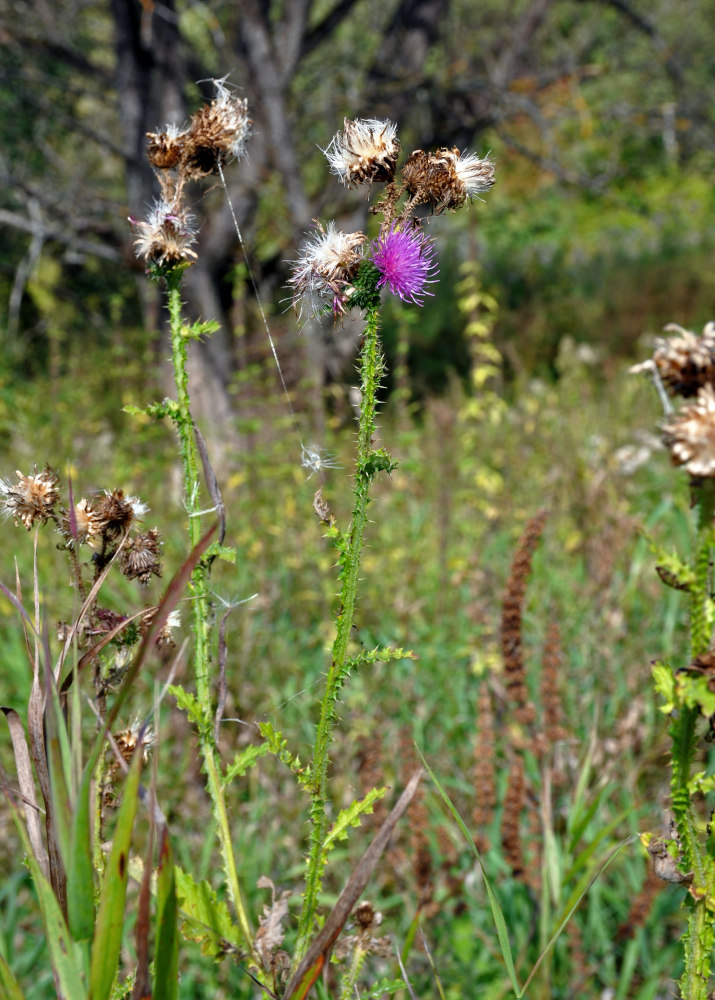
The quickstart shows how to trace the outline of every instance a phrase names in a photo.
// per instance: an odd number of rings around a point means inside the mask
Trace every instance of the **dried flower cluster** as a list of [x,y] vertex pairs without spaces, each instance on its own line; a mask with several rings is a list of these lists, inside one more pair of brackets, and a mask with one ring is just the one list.
[[690,401],[675,412],[668,415],[662,425],[662,436],[674,464],[683,467],[695,480],[715,478],[715,323],[709,322],[700,336],[672,324],[665,329],[678,334],[671,338],[658,340],[652,359],[634,367],[631,371],[648,371],[665,386],[671,396],[681,396]]
[[[293,264],[290,283],[294,307],[299,316],[307,313],[317,316],[330,312],[337,318],[353,307],[361,307],[364,301],[359,292],[368,288],[377,291],[384,286],[401,299],[421,306],[438,274],[433,241],[426,235],[414,213],[418,205],[426,205],[435,213],[457,209],[494,184],[494,167],[489,157],[482,159],[473,154],[461,155],[458,149],[439,149],[434,154],[419,150],[412,153],[398,174],[397,168],[400,146],[393,122],[373,119],[345,120],[343,132],[337,133],[324,151],[332,172],[348,187],[383,183],[387,185],[381,197],[370,211],[383,217],[378,237],[369,244],[362,233],[343,233],[331,221],[326,228],[317,222],[318,232],[310,237]],[[403,194],[407,198],[399,209]]]
[[223,166],[244,156],[252,122],[248,115],[247,102],[233,95],[223,80],[214,80],[216,91],[214,99],[194,114],[186,129],[171,125],[161,132],[147,134],[147,156],[158,177],[161,187],[161,196],[150,211],[146,221],[129,219],[138,231],[135,243],[137,256],[143,257],[147,263],[162,267],[191,262],[197,256],[193,248],[197,233],[193,218],[183,204],[184,189],[187,182],[221,172]]

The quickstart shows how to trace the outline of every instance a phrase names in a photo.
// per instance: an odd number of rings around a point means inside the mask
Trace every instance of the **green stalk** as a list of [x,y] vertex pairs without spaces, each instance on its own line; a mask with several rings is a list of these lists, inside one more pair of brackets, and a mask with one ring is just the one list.
[[[209,633],[208,568],[205,560],[200,560],[193,573],[190,584],[192,599],[195,645],[193,661],[198,709],[197,726],[200,752],[217,826],[219,843],[229,892],[247,948],[253,952],[253,937],[239,881],[212,723],[212,699],[209,675],[210,654]],[[177,394],[177,407],[173,417],[179,438],[181,459],[184,473],[184,490],[188,515],[190,544],[194,548],[201,536],[199,490],[199,463],[190,408],[187,368],[187,342],[181,317],[181,279],[183,268],[177,266],[166,274],[174,376]]]
[[324,844],[328,830],[327,799],[327,779],[329,764],[329,752],[336,720],[335,707],[346,675],[348,660],[347,653],[353,625],[364,530],[367,519],[370,485],[378,470],[389,467],[389,458],[373,449],[372,440],[375,429],[377,394],[384,368],[379,339],[379,298],[376,294],[366,309],[366,327],[360,356],[362,401],[360,412],[352,521],[341,557],[341,592],[336,634],[316,734],[313,758],[310,819],[312,827],[305,888],[293,965],[299,963],[306,951],[314,923],[324,864]]
[[[683,1000],[708,1000],[714,936],[713,916],[707,905],[715,890],[715,867],[699,838],[690,790],[690,772],[696,749],[697,723],[700,716],[700,707],[681,704],[670,729],[673,744],[671,785],[673,814],[679,837],[684,869],[693,874],[689,903],[691,907],[687,931],[683,938],[684,952],[684,972],[679,985]],[[711,637],[707,611],[711,587],[710,568],[713,545],[713,515],[715,511],[715,486],[708,480],[698,489],[699,525],[694,564],[695,582],[691,591],[690,619],[691,637],[691,659],[709,650]]]

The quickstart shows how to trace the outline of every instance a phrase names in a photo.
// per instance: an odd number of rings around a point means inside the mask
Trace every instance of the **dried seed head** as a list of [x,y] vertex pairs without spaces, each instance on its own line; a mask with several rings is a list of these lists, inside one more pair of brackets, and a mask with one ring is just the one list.
[[95,509],[99,531],[104,538],[108,540],[114,539],[125,533],[133,521],[142,519],[149,508],[135,497],[125,497],[121,488],[112,491],[108,491],[97,501]]
[[158,529],[154,528],[146,532],[140,533],[128,540],[120,555],[122,573],[129,579],[138,579],[142,585],[147,585],[152,574],[161,577],[160,556],[160,546]]
[[187,131],[171,125],[162,132],[158,133],[146,133],[147,139],[147,157],[152,167],[158,170],[168,170],[178,165],[183,157],[186,143]]
[[38,474],[36,470],[31,474],[26,476],[17,470],[18,482],[13,484],[0,479],[0,511],[6,516],[11,516],[17,525],[21,521],[29,531],[35,522],[45,523],[52,515],[59,498],[58,486],[60,477],[47,466]]
[[336,174],[342,183],[350,187],[364,183],[393,181],[400,145],[396,137],[396,127],[392,122],[373,119],[344,119],[344,132],[337,133],[324,151],[332,173]]
[[684,467],[692,476],[704,478],[715,478],[715,390],[712,385],[706,385],[699,390],[695,402],[683,407],[662,425],[663,441],[670,450],[673,463]]
[[[180,611],[174,610],[169,615],[162,629],[156,638],[155,642],[158,648],[175,645],[175,641],[173,637],[173,631],[180,626],[181,620]],[[150,629],[154,621],[158,607],[152,607],[146,611],[140,620],[140,634],[144,637]]]
[[715,323],[710,322],[705,327],[701,336],[674,325],[669,325],[666,330],[679,332],[679,336],[657,340],[653,359],[661,379],[671,393],[689,397],[695,396],[700,388],[707,384],[715,384]]
[[68,546],[87,544],[94,546],[101,533],[97,514],[90,499],[83,498],[70,510],[63,511],[60,523],[60,530]]
[[144,258],[149,263],[153,263],[163,266],[198,258],[196,254],[191,248],[195,242],[197,231],[193,223],[193,217],[183,209],[176,208],[160,198],[150,212],[147,221],[130,220],[136,227],[139,233],[135,241],[136,255]]
[[317,316],[323,314],[330,304],[334,315],[342,314],[345,310],[351,283],[363,258],[363,245],[366,237],[362,232],[348,233],[336,230],[335,222],[331,221],[325,230],[320,222],[315,222],[318,232],[311,237],[293,264],[293,269],[289,284],[293,290],[293,305],[300,317],[305,309],[310,313]]
[[443,148],[431,154],[419,149],[412,153],[401,171],[401,180],[416,203],[429,203],[438,212],[448,209],[455,210],[463,206],[466,201],[489,189],[494,184],[494,167],[490,158],[480,158],[473,154],[462,155],[456,147],[451,149]]
[[199,179],[217,171],[220,167],[233,160],[240,160],[245,152],[247,139],[253,124],[247,113],[247,101],[233,96],[223,81],[215,80],[216,92],[215,99],[200,109],[193,115],[190,125],[183,138],[183,149],[181,157],[181,168],[188,179]]

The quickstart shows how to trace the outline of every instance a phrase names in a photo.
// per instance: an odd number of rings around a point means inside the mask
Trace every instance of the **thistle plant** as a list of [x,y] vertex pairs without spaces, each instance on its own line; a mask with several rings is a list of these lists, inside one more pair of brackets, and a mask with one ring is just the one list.
[[[341,693],[351,671],[379,661],[392,661],[414,655],[402,649],[377,649],[353,655],[349,647],[357,608],[359,575],[372,483],[381,472],[389,473],[395,464],[386,449],[375,445],[378,392],[386,370],[380,340],[380,301],[383,287],[407,303],[421,305],[437,278],[436,247],[426,230],[428,214],[458,208],[493,184],[494,174],[490,159],[459,155],[458,150],[416,151],[397,172],[400,145],[392,122],[348,120],[325,151],[331,169],[347,187],[386,185],[370,211],[382,219],[376,237],[338,231],[333,222],[317,225],[293,266],[290,284],[297,313],[340,318],[353,310],[363,313],[365,326],[360,353],[361,402],[357,436],[352,517],[347,530],[341,531],[320,489],[313,506],[338,554],[340,596],[332,655],[319,708],[311,759],[304,763],[289,748],[287,738],[266,721],[259,727],[265,743],[258,753],[251,747],[226,767],[219,760],[217,738],[220,710],[214,705],[208,579],[211,558],[231,554],[218,543],[210,547],[192,574],[194,692],[173,687],[178,702],[196,727],[202,764],[215,816],[227,887],[236,922],[230,928],[217,903],[213,917],[267,994],[304,998],[319,974],[399,816],[415,792],[417,779],[413,779],[352,875],[331,915],[316,935],[323,877],[330,850],[386,791],[377,787],[341,811],[330,825],[330,756]],[[197,542],[202,511],[199,456],[214,507],[223,509],[203,442],[193,422],[186,368],[186,343],[211,332],[212,324],[185,325],[181,316],[181,283],[184,270],[196,259],[196,227],[185,202],[189,182],[215,172],[223,179],[223,166],[242,155],[250,127],[246,106],[219,81],[214,100],[194,116],[186,129],[170,128],[149,136],[148,155],[161,184],[161,196],[145,222],[135,222],[137,253],[145,259],[149,275],[165,284],[177,398],[147,407],[151,416],[171,418],[178,435],[191,543]],[[302,905],[292,957],[280,950],[288,903],[277,895],[254,935],[232,842],[224,789],[264,752],[271,752],[285,764],[310,797],[310,834]],[[352,996],[358,974],[370,947],[372,918],[357,937],[353,957],[342,983],[341,996]],[[301,446],[301,461],[310,472],[330,467],[317,448]],[[179,873],[180,895],[189,906],[199,891],[187,874]],[[285,391],[282,372],[272,339],[271,346]]]
[[295,263],[291,280],[297,314],[307,309],[316,315],[331,313],[336,320],[355,309],[364,313],[365,325],[359,359],[361,403],[358,427],[352,519],[347,530],[341,533],[320,493],[320,517],[328,526],[328,536],[338,552],[341,586],[335,637],[316,733],[311,768],[311,837],[296,953],[298,960],[305,953],[315,920],[326,855],[329,757],[341,689],[352,670],[377,659],[388,660],[411,655],[402,650],[376,650],[352,658],[349,654],[349,642],[355,618],[359,573],[371,486],[379,472],[391,472],[395,463],[385,448],[374,446],[378,402],[377,393],[386,370],[380,340],[380,298],[383,287],[407,303],[422,305],[438,275],[435,244],[414,212],[423,205],[432,213],[460,207],[493,184],[494,172],[491,160],[459,155],[458,150],[415,151],[397,172],[400,147],[393,122],[373,120],[345,120],[343,131],[336,134],[325,151],[332,172],[348,187],[366,186],[371,196],[377,183],[386,187],[369,211],[381,218],[378,236],[370,242],[364,234],[339,232],[332,221],[325,227],[320,223]]
[[[676,665],[658,661],[653,667],[654,685],[664,701],[663,710],[670,718],[672,827],[667,836],[644,835],[643,839],[659,877],[687,886],[688,929],[683,936],[684,970],[679,989],[684,1000],[704,1000],[712,995],[712,956],[715,943],[715,850],[711,829],[715,774],[697,765],[715,732],[715,695],[712,690],[715,673],[715,608],[712,573],[715,539],[715,325],[709,322],[700,336],[675,326],[665,328],[676,335],[657,342],[653,357],[633,370],[650,372],[665,408],[665,416],[661,426],[663,440],[674,464],[688,474],[691,500],[695,513],[695,538],[691,556],[674,555],[655,545],[658,573],[663,583],[687,594],[691,646]],[[685,400],[676,411],[671,397]]]

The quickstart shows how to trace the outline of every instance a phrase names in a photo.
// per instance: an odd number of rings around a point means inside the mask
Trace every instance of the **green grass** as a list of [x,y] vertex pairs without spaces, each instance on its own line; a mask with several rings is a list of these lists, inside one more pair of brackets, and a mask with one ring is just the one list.
[[[560,886],[547,907],[548,926],[539,927],[537,900],[507,872],[499,846],[498,812],[484,861],[504,911],[522,983],[580,877],[619,841],[645,828],[660,831],[668,784],[665,725],[650,684],[649,660],[672,653],[683,642],[683,609],[656,579],[642,527],[670,547],[688,538],[686,491],[660,452],[629,476],[620,471],[616,452],[653,428],[659,413],[646,382],[583,364],[565,352],[558,381],[515,385],[506,415],[497,426],[474,422],[459,387],[410,416],[388,405],[381,418],[381,435],[400,464],[390,478],[382,478],[370,515],[354,641],[370,648],[379,643],[414,648],[420,660],[381,664],[355,677],[346,690],[333,758],[332,794],[339,804],[359,786],[358,736],[378,749],[388,784],[404,781],[394,749],[406,735],[414,738],[467,822],[474,805],[472,776],[479,688],[488,674],[500,685],[498,640],[501,597],[516,543],[529,517],[545,505],[551,512],[534,563],[523,624],[529,683],[537,701],[540,654],[549,617],[560,622],[563,646],[561,691],[569,732],[563,751],[568,783],[554,794],[552,876]],[[246,451],[230,457],[219,473],[229,514],[227,542],[237,547],[236,565],[215,564],[213,592],[230,600],[259,595],[230,617],[227,720],[221,732],[225,758],[257,737],[256,724],[266,718],[278,725],[299,755],[309,744],[336,613],[334,553],[311,506],[318,485],[344,527],[348,517],[353,427],[329,426],[324,444],[344,467],[306,481],[298,448],[270,369],[262,377],[267,394]],[[6,405],[0,473],[72,460],[73,489],[122,487],[150,504],[147,526],[157,525],[165,540],[165,579],[169,579],[185,554],[170,435],[100,408],[101,395],[58,406],[51,421],[42,409],[45,386],[37,382],[24,400],[13,398]],[[618,940],[617,932],[645,878],[646,864],[637,841],[628,845],[590,890],[527,994],[531,998],[598,997],[608,987],[621,998],[666,996],[678,973],[682,888],[665,886],[632,941]],[[486,896],[469,850],[432,790],[426,799],[437,905],[423,927],[447,998],[509,996]],[[252,887],[266,873],[282,888],[299,884],[306,836],[304,802],[278,763],[266,758],[230,791],[231,818],[253,913],[259,913],[267,894]],[[161,712],[157,794],[171,825],[179,864],[211,880],[217,869],[211,846],[210,813],[188,723],[168,699]],[[403,943],[416,907],[409,822],[403,823],[395,856],[379,869],[367,895],[384,913],[383,931]],[[227,957],[217,968],[192,945],[180,952],[181,996],[253,996],[251,983]],[[3,601],[0,641],[4,703],[21,708],[30,685],[16,621]],[[48,528],[41,542],[41,582],[49,625],[69,611],[61,557]],[[13,587],[15,556],[27,595],[31,584],[31,537],[8,521],[4,525],[2,581]],[[38,944],[31,933],[15,943],[11,965],[37,1000],[53,996],[51,979],[28,975]],[[507,703],[497,700],[499,795],[504,794],[513,730]],[[3,818],[2,876],[28,891],[14,834]],[[527,770],[538,798],[528,803],[523,835],[532,843],[541,842],[539,764],[527,754]],[[436,995],[430,967],[417,944],[408,964],[417,995]],[[158,664],[139,681],[126,715],[146,712],[162,672]],[[367,835],[354,831],[345,860],[325,886],[335,895]],[[125,580],[106,600],[120,611],[134,589]],[[55,389],[61,402],[81,390],[70,378]],[[4,942],[20,917],[5,901]],[[587,817],[576,843],[568,843],[577,816]],[[370,967],[380,975],[397,975],[393,961]],[[9,769],[9,739],[3,740],[0,756]],[[162,593],[159,580],[148,590],[147,603]]]

